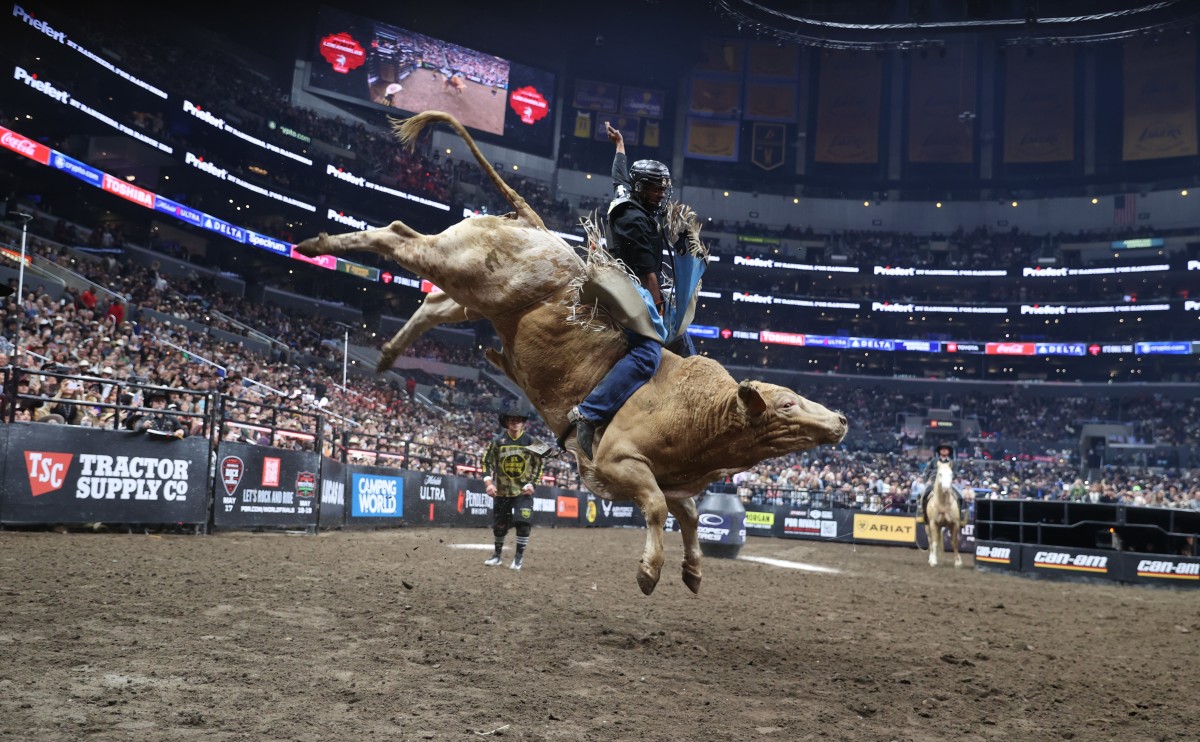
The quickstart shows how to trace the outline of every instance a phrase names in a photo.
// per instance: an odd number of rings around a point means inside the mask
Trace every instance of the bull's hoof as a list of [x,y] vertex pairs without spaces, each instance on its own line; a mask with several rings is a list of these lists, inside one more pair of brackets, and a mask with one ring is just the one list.
[[399,354],[390,353],[385,347],[376,365],[375,369],[377,373],[383,373],[392,369]]
[[692,572],[685,568],[683,572],[683,580],[685,584],[694,594],[698,594],[700,588],[701,576],[698,572]]
[[317,237],[307,239],[295,246],[295,250],[301,254],[308,257],[315,257],[324,253],[322,248],[325,241],[328,237],[328,233],[322,232]]
[[641,565],[638,572],[637,579],[640,588],[644,595],[650,596],[656,587],[660,577],[659,573],[656,571],[652,573],[645,565]]

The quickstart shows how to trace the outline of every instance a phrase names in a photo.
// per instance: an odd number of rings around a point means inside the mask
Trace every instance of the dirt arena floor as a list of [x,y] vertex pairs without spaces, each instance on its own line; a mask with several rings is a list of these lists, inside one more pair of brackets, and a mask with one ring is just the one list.
[[702,593],[694,597],[679,580],[680,538],[668,534],[668,568],[655,594],[643,597],[634,580],[643,532],[638,530],[535,529],[524,571],[485,567],[487,530],[415,529],[306,535],[231,533],[203,536],[1,532],[0,556],[0,738],[18,740],[462,740],[486,737],[526,740],[1195,740],[1200,721],[1195,691],[1200,658],[1200,592],[1050,582],[924,565],[922,553],[907,549],[751,539],[741,555],[799,562],[838,572],[814,572],[743,560],[705,559]]
[[[400,82],[404,88],[395,98],[394,106],[411,111],[437,110],[452,114],[467,126],[499,135],[503,133],[504,121],[507,104],[507,91],[465,80],[465,87],[461,93],[447,88],[444,76],[439,72],[421,68]],[[384,93],[385,83],[379,83],[370,91],[373,100]]]

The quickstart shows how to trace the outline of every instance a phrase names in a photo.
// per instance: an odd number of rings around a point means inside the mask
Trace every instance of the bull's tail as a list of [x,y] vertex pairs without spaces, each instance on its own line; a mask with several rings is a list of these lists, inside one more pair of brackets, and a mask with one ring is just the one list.
[[465,142],[481,167],[520,217],[536,227],[546,228],[539,215],[503,179],[479,149],[466,128],[452,115],[441,111],[426,111],[404,120],[390,119],[393,130],[402,141],[411,147],[419,133],[430,123],[442,122],[450,126]]

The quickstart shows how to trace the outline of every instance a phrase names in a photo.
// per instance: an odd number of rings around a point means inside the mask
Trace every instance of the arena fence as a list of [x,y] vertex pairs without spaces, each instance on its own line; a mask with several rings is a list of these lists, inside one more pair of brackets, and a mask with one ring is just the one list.
[[[201,412],[183,414],[200,434],[177,437],[152,428],[114,429],[15,421],[0,426],[3,459],[0,524],[183,524],[204,532],[211,528],[265,528],[298,529],[434,526],[489,528],[493,501],[485,494],[483,482],[472,474],[442,473],[337,459],[322,455],[322,428],[321,415],[210,394]],[[1200,512],[1094,504],[1012,500],[976,501],[976,520],[963,529],[962,551],[976,551],[975,567],[1064,579],[1096,579],[1200,588]],[[845,502],[797,493],[748,499],[745,523],[747,536],[925,547],[925,531],[910,514],[862,511]],[[640,511],[632,503],[604,501],[587,492],[545,485],[535,488],[533,523],[545,527],[645,527]],[[5,388],[8,411],[41,395],[26,395],[15,383]],[[164,412],[129,404],[113,404],[114,417]]]

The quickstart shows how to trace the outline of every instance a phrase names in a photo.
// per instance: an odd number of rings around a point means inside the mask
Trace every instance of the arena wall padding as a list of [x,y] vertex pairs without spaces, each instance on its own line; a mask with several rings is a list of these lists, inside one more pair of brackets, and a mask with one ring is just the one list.
[[318,522],[317,508],[318,476],[321,465],[320,456],[314,452],[287,450],[238,442],[224,441],[218,446],[216,475],[213,483],[214,495],[213,526],[236,528],[263,526],[276,527],[315,527]]

